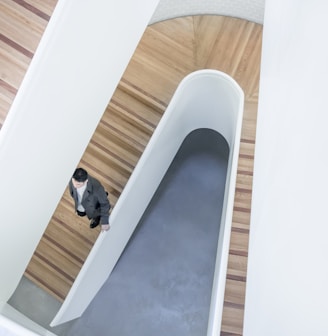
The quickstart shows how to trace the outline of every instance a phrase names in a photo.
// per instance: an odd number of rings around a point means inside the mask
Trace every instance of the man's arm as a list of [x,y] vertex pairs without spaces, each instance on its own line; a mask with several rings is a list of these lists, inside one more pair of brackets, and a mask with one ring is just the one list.
[[71,179],[69,182],[69,192],[72,198],[73,197],[74,197],[73,189],[73,185]]
[[72,181],[70,181],[68,187],[69,185],[69,192],[74,201],[74,208],[75,212],[77,208],[77,200],[75,195],[74,194],[74,190],[73,186]]
[[109,212],[111,208],[111,206],[106,192],[103,186],[101,184],[98,190],[98,196],[100,215],[100,222],[102,231],[108,231],[110,227],[109,222]]

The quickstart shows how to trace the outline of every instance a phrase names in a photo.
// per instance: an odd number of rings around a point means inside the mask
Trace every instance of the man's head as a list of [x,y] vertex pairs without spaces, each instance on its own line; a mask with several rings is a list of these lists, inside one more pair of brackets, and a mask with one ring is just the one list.
[[88,179],[88,174],[86,170],[82,168],[77,168],[74,173],[72,177],[72,182],[75,188],[80,188],[80,187],[84,186]]

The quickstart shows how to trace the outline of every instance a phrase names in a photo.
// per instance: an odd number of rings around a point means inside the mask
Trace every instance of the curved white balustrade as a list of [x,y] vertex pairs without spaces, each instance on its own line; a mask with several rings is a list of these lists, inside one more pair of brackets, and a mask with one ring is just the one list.
[[208,329],[208,335],[217,335],[220,329],[225,287],[231,228],[239,148],[242,120],[244,97],[242,90],[232,78],[221,72],[213,70],[201,70],[190,74],[179,85],[169,105],[130,178],[111,214],[111,229],[106,233],[101,233],[73,285],[66,299],[51,325],[55,326],[81,316],[84,311],[95,296],[110,274],[119,258],[138,223],[183,141],[190,132],[196,129],[205,128],[213,129],[223,135],[229,145],[230,150],[224,200],[218,245]]

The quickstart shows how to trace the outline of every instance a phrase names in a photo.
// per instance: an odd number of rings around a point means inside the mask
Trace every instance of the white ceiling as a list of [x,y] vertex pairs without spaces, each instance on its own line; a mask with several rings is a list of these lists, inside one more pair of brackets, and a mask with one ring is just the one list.
[[265,0],[160,0],[159,4],[150,22],[150,24],[172,18],[191,15],[202,15],[206,14],[211,15],[222,15],[236,17],[263,24]]

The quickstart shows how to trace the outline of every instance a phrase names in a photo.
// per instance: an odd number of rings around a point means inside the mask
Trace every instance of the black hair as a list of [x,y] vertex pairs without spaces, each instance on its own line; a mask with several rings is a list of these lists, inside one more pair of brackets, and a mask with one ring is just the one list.
[[85,182],[88,178],[88,174],[86,170],[82,168],[77,168],[74,173],[73,176],[74,179],[78,182]]

